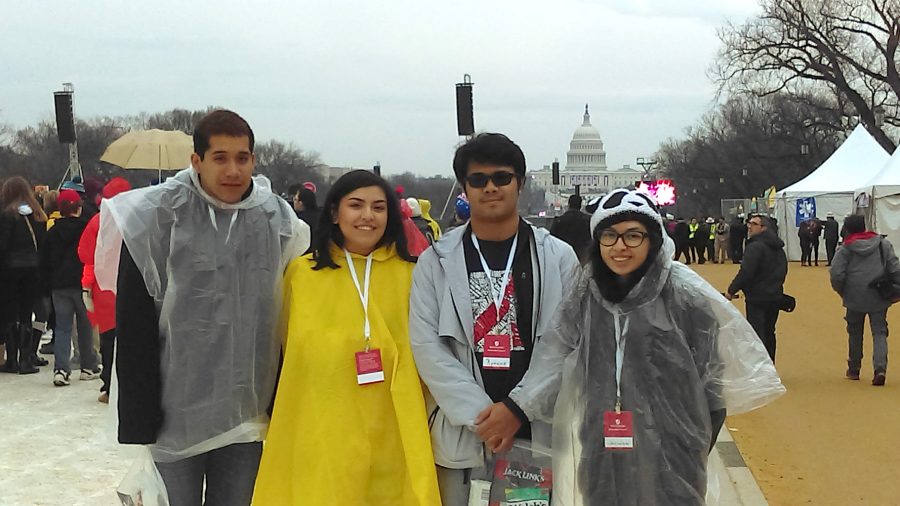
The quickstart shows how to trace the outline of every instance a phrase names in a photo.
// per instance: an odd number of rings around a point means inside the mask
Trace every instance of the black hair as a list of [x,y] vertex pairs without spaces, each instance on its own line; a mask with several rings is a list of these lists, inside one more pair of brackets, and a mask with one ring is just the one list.
[[582,198],[578,195],[571,195],[568,200],[568,205],[569,209],[580,210],[582,206]]
[[849,234],[860,233],[866,231],[866,226],[864,216],[860,215],[850,215],[844,219],[844,226]]
[[[651,218],[642,213],[632,212],[624,212],[610,217],[600,222],[592,232],[593,241],[589,250],[589,256],[592,267],[592,276],[602,296],[607,300],[614,303],[622,302],[631,290],[644,276],[656,260],[663,241],[662,232],[658,223]],[[646,226],[650,245],[647,258],[639,268],[622,279],[623,277],[613,272],[603,260],[600,253],[599,240],[601,232],[614,224],[631,220],[638,221]]]
[[464,181],[471,162],[511,167],[513,169],[520,187],[525,176],[526,170],[525,156],[520,147],[503,134],[495,133],[481,133],[459,146],[454,154],[453,167],[456,178],[460,185],[465,188]]
[[337,269],[337,265],[331,257],[330,250],[331,242],[343,248],[344,238],[338,224],[333,223],[333,215],[337,212],[341,199],[350,193],[360,188],[376,186],[383,190],[387,202],[388,218],[384,234],[377,247],[394,244],[400,257],[409,262],[417,261],[409,252],[403,225],[399,202],[395,193],[384,179],[370,171],[364,170],[354,170],[343,175],[333,184],[328,193],[323,204],[316,235],[312,246],[313,258],[317,264],[312,269],[319,270],[326,267]]
[[303,204],[304,210],[309,211],[314,211],[318,210],[318,206],[315,193],[305,187],[301,187],[296,193],[299,201]]
[[206,152],[209,148],[210,138],[215,135],[224,135],[234,137],[248,136],[249,140],[249,150],[253,154],[255,141],[253,132],[246,120],[237,114],[229,110],[215,110],[202,118],[195,127],[193,135],[194,152],[203,160]]
[[302,187],[303,189],[303,185],[299,183],[296,183],[288,187],[287,194],[287,195],[292,198],[297,195],[297,194]]

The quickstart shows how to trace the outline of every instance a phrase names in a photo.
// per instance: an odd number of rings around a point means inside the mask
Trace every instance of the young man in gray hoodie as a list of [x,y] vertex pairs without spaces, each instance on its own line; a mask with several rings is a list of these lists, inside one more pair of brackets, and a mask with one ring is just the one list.
[[410,339],[418,370],[429,391],[427,407],[442,500],[445,506],[467,505],[470,471],[484,463],[484,447],[499,453],[510,449],[515,438],[530,440],[549,447],[550,427],[544,423],[530,423],[521,409],[508,397],[530,366],[533,355],[542,353],[541,336],[548,331],[558,305],[573,290],[580,266],[571,246],[524,221],[517,212],[518,199],[525,180],[525,159],[521,149],[503,134],[482,133],[458,148],[453,163],[456,178],[467,194],[471,208],[471,222],[448,233],[420,256],[414,272],[410,304]]
[[866,230],[864,216],[854,215],[846,218],[844,223],[848,233],[843,246],[836,252],[830,268],[831,286],[842,298],[846,313],[847,330],[849,339],[849,356],[846,378],[859,381],[862,356],[863,326],[868,315],[873,339],[873,362],[874,374],[872,384],[876,386],[884,385],[886,376],[888,328],[886,318],[887,311],[892,302],[880,296],[877,290],[871,286],[872,281],[886,273],[890,274],[896,284],[900,284],[900,261],[895,254],[891,243],[874,232]]

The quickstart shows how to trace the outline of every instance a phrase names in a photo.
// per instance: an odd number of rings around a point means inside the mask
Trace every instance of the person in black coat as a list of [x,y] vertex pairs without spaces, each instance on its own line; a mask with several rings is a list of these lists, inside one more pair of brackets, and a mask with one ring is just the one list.
[[581,211],[582,203],[582,198],[577,195],[571,195],[568,200],[568,210],[561,216],[555,218],[551,226],[550,233],[570,245],[575,251],[582,264],[586,259],[588,245],[591,243],[590,228],[590,215]]
[[0,372],[25,374],[36,373],[35,360],[38,343],[32,340],[32,319],[33,309],[38,296],[39,274],[39,252],[43,243],[47,217],[38,203],[28,182],[23,177],[11,177],[4,183],[0,192],[0,288],[0,343],[6,344],[6,360]]
[[747,236],[747,227],[743,220],[743,215],[739,215],[732,223],[730,227],[729,244],[730,242],[730,257],[734,264],[740,264],[743,257],[744,245]]
[[765,345],[771,359],[775,362],[776,342],[775,328],[783,295],[783,288],[787,273],[787,260],[784,250],[784,242],[777,237],[775,226],[769,218],[761,216],[753,216],[748,223],[749,237],[739,272],[728,287],[726,298],[732,300],[737,292],[743,291],[745,295],[747,319]]
[[57,386],[65,386],[70,384],[71,366],[70,362],[72,330],[73,319],[77,322],[78,345],[81,371],[80,380],[84,381],[98,379],[101,371],[98,365],[98,358],[93,347],[93,331],[83,299],[81,279],[84,267],[79,258],[77,251],[80,239],[88,222],[87,218],[82,215],[82,200],[74,190],[62,190],[59,195],[58,202],[62,216],[48,233],[40,256],[42,272],[46,273],[44,280],[51,292],[57,319],[54,348],[54,372],[53,383]]
[[826,216],[826,219],[824,223],[824,234],[827,258],[827,265],[831,266],[835,253],[839,237],[839,227],[834,217],[833,213],[829,212]]
[[690,265],[692,262],[690,252],[690,233],[688,225],[683,217],[678,217],[674,228],[673,239],[676,247],[675,260],[679,261],[683,253],[685,259],[685,264]]
[[293,206],[298,218],[305,222],[310,227],[311,240],[311,244],[315,244],[316,230],[321,212],[317,203],[316,194],[311,190],[302,186],[293,197]]

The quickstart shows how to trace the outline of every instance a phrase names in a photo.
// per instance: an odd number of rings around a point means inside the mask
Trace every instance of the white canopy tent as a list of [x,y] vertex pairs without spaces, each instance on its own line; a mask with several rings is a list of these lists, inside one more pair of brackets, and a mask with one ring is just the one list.
[[900,245],[900,150],[896,150],[881,170],[869,181],[855,192],[855,203],[867,203],[868,205],[864,207],[857,206],[856,212],[865,215],[869,228],[881,234],[887,235],[888,239],[892,244]]
[[[802,204],[814,199],[816,216],[823,220],[828,212],[833,213],[837,221],[842,222],[844,216],[854,211],[854,192],[859,186],[859,181],[870,181],[885,165],[891,157],[865,129],[862,125],[858,125],[836,151],[814,171],[803,179],[785,189],[778,191],[776,195],[775,216],[778,221],[780,238],[785,242],[788,259],[792,261],[801,260],[801,250],[798,235],[797,210],[798,200]],[[819,246],[824,249],[824,240]],[[825,258],[822,251],[819,258]]]

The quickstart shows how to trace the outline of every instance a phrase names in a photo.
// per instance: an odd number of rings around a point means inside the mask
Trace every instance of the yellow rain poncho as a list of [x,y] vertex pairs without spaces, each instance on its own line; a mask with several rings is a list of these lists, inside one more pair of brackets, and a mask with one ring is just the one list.
[[[414,265],[400,258],[393,247],[382,247],[374,252],[369,293],[369,316],[371,328],[371,347],[381,351],[385,382],[358,386],[354,354],[364,349],[364,312],[342,250],[333,246],[330,254],[339,268],[315,270],[311,254],[295,260],[289,267],[285,279],[285,299],[287,335],[284,362],[272,418],[257,479],[253,504],[257,506],[321,505],[426,506],[440,505],[439,495],[422,389],[410,348],[408,330],[409,295]],[[365,257],[352,255],[360,281],[365,274]]]
[[437,221],[436,221],[430,216],[431,202],[424,199],[418,199],[421,208],[422,216],[427,222],[432,231],[432,235],[435,241],[439,239],[441,235],[441,229]]

